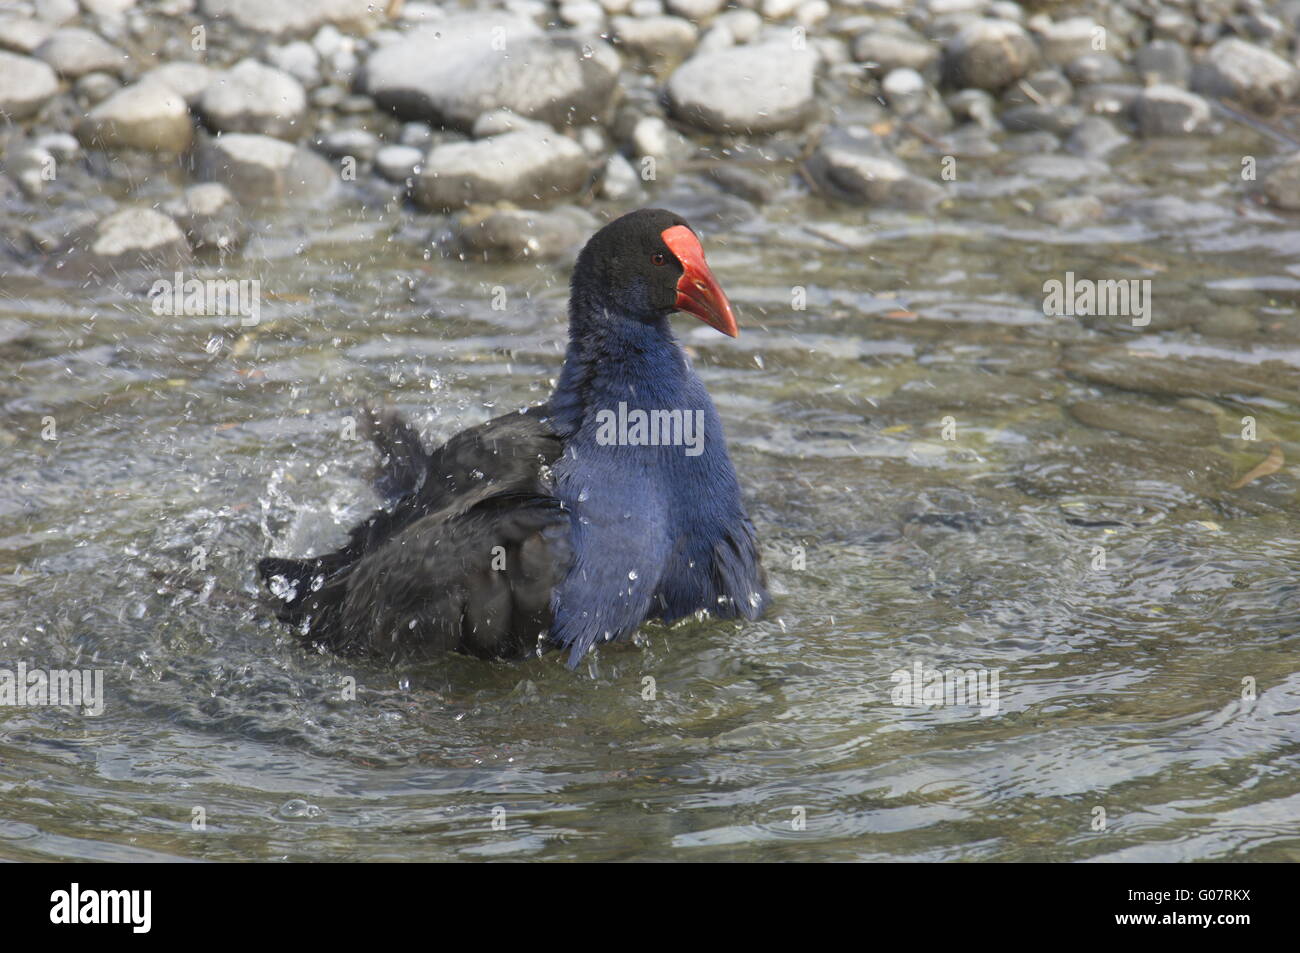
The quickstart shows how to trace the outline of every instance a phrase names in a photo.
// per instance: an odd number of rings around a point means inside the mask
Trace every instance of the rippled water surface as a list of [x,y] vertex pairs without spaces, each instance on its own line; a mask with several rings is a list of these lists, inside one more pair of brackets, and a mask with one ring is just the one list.
[[[33,274],[7,277],[0,298],[0,659],[106,671],[107,710],[95,719],[67,709],[0,708],[0,857],[13,859],[1300,860],[1300,697],[1297,499],[1300,223],[1245,201],[1233,181],[1245,142],[1134,146],[1091,180],[1013,157],[965,161],[953,203],[936,217],[832,209],[791,190],[763,213],[686,179],[655,197],[696,224],[743,327],[734,343],[684,317],[676,323],[722,413],[777,597],[766,621],[645,627],[636,644],[605,648],[574,673],[556,655],[515,666],[459,658],[401,671],[310,654],[290,642],[259,596],[252,567],[259,555],[327,548],[367,509],[368,446],[341,438],[344,417],[369,400],[401,406],[431,440],[544,397],[560,365],[568,263],[492,266],[425,255],[429,218],[348,199],[325,213],[268,212],[230,275],[263,280],[262,325],[242,331],[224,317],[156,317],[147,308],[151,273],[88,288]],[[1065,275],[1152,279],[1153,323],[1043,316],[1042,283]],[[915,665],[997,671],[1000,711],[895,706],[890,673]],[[1085,190],[1104,198],[1106,219],[1071,231],[1043,225],[1031,212],[1042,200]],[[1276,446],[1286,465],[1233,489]],[[1257,419],[1257,441],[1241,439],[1244,416]],[[792,308],[792,287],[807,288],[807,310]],[[41,440],[43,417],[54,418],[57,440]],[[510,305],[491,308],[499,284]]]

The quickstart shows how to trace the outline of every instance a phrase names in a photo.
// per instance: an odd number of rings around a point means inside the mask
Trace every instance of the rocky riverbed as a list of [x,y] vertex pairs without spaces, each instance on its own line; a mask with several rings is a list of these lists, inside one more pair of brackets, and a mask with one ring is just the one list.
[[[1300,173],[1299,0],[1035,3],[970,0],[583,0],[456,4],[273,0],[0,0],[0,666],[102,668],[105,712],[0,707],[0,858],[449,859],[1297,860],[1300,675],[1295,659],[1300,499]],[[259,555],[329,549],[366,508],[367,447],[341,435],[362,402],[397,404],[431,440],[544,397],[560,363],[572,252],[605,219],[644,204],[673,208],[697,226],[742,328],[733,342],[685,318],[676,324],[721,412],[777,599],[763,622],[646,627],[635,645],[605,647],[576,675],[551,658],[500,666],[462,658],[399,670],[304,653],[268,615],[252,575]],[[893,677],[917,665],[1001,673],[999,711],[895,703]],[[190,279],[234,281],[220,310],[183,294]]]

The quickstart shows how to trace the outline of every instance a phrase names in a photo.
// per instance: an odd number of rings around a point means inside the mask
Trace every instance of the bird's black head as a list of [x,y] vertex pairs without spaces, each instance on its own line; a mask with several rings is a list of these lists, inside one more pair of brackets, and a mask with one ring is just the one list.
[[602,228],[590,239],[580,253],[571,280],[572,307],[579,308],[593,303],[625,318],[651,322],[679,310],[688,312],[733,338],[738,332],[730,304],[704,260],[703,250],[692,228],[679,216],[663,209],[642,209],[622,216]]

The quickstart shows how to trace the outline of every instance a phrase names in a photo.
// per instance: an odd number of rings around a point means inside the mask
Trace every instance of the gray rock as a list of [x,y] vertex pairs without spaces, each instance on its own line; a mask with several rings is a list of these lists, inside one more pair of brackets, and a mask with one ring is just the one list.
[[203,177],[227,185],[240,202],[274,201],[318,202],[336,189],[338,179],[327,161],[311,151],[273,137],[255,134],[227,133],[205,142],[199,152],[199,168]]
[[773,178],[755,171],[729,163],[720,163],[710,167],[706,174],[715,183],[726,192],[744,199],[756,205],[766,205],[775,199],[779,190],[778,184]]
[[727,0],[667,0],[666,7],[674,14],[679,17],[699,22],[715,15],[726,5]]
[[36,56],[43,60],[62,76],[75,79],[91,72],[105,72],[120,75],[127,65],[126,55],[123,51],[89,30],[71,27],[57,29],[36,51]]
[[667,84],[668,99],[673,113],[681,120],[704,131],[718,133],[763,133],[803,127],[814,113],[814,76],[817,63],[816,55],[807,50],[794,50],[786,42],[732,48],[693,57],[674,71]]
[[698,29],[689,21],[677,16],[659,16],[642,18],[619,16],[613,19],[612,24],[614,38],[618,47],[627,49],[632,55],[649,61],[656,66],[665,61],[684,59],[695,47],[698,39]]
[[1145,89],[1134,104],[1134,116],[1140,134],[1145,137],[1192,135],[1202,134],[1208,131],[1211,123],[1211,112],[1208,104],[1202,97],[1172,85],[1159,84]]
[[592,32],[598,32],[605,18],[604,9],[594,0],[563,0],[559,9],[560,21],[569,26]]
[[361,129],[346,129],[333,131],[324,135],[317,144],[318,151],[328,157],[336,159],[351,157],[363,163],[368,163],[373,160],[381,145],[377,137],[371,132]]
[[726,28],[728,32],[737,44],[747,44],[756,40],[763,29],[762,17],[752,10],[746,9],[726,10],[718,16],[715,23]]
[[81,154],[81,146],[77,139],[69,133],[61,132],[53,132],[38,136],[35,141],[36,148],[44,150],[61,162],[69,161]]
[[1044,58],[1050,63],[1063,65],[1082,56],[1101,51],[1094,48],[1094,39],[1100,26],[1089,17],[1073,17],[1058,22],[1030,23],[1038,36]]
[[202,0],[201,7],[204,14],[210,19],[230,20],[248,31],[276,36],[311,34],[326,24],[365,28],[375,26],[384,19],[386,5],[371,0],[264,0]]
[[1100,159],[1130,141],[1129,137],[1120,132],[1110,120],[1100,116],[1091,116],[1082,120],[1071,132],[1065,144],[1066,151],[1078,156]]
[[34,11],[38,19],[52,24],[56,26],[61,25],[75,18],[79,12],[77,0],[34,0]]
[[42,61],[14,53],[0,52],[0,116],[10,119],[22,119],[34,114],[59,91],[59,84],[53,69]]
[[962,28],[944,47],[945,69],[954,86],[968,86],[997,91],[1029,72],[1038,55],[1033,41],[1021,26],[1013,22],[997,20],[973,20]]
[[502,106],[524,117],[539,119],[555,126],[588,123],[608,112],[621,60],[609,45],[597,39],[583,40],[568,36],[537,35],[537,27],[529,21],[499,14],[450,16],[435,29],[421,29],[376,50],[365,64],[364,86],[378,104],[406,118],[426,119],[436,124],[467,131],[480,114]]
[[637,172],[621,153],[614,153],[606,160],[599,187],[600,197],[619,202],[628,201],[640,196],[643,192],[640,178]]
[[989,92],[979,89],[966,89],[950,95],[945,101],[954,118],[960,121],[968,121],[976,123],[984,129],[999,129],[1000,125],[995,114],[995,101]]
[[508,109],[500,108],[484,113],[475,120],[471,128],[471,135],[476,138],[486,138],[508,132],[528,130],[544,134],[553,134],[553,128],[546,123],[522,117]]
[[44,21],[28,17],[6,16],[0,19],[0,49],[26,54],[32,53],[53,34],[54,26]]
[[589,212],[572,206],[568,206],[548,211],[532,210],[494,210],[485,215],[462,214],[455,223],[457,243],[465,253],[490,260],[554,259],[577,249],[600,224]]
[[1127,78],[1125,67],[1116,57],[1107,53],[1090,53],[1073,60],[1064,67],[1065,76],[1075,85],[1082,85],[1119,82]]
[[935,44],[909,30],[904,33],[891,31],[885,32],[873,29],[855,38],[852,47],[852,59],[866,64],[871,72],[878,75],[886,74],[895,69],[907,68],[923,73],[938,61],[939,49]]
[[187,265],[191,259],[190,249],[183,232],[174,220],[165,214],[152,208],[131,206],[120,209],[101,219],[90,233],[75,239],[69,249],[68,262],[74,275],[108,275],[124,269],[149,268],[164,271]]
[[415,183],[414,197],[419,204],[434,211],[447,211],[476,203],[507,201],[527,205],[538,205],[578,191],[586,185],[591,175],[590,160],[584,151],[572,140],[556,134],[546,136],[530,129],[479,140],[438,145],[431,150]]
[[188,108],[180,95],[170,87],[158,82],[144,82],[123,88],[90,110],[77,126],[77,137],[87,146],[111,150],[132,149],[175,154],[183,152],[189,147],[192,136],[192,124]]
[[307,105],[306,94],[301,84],[289,74],[251,59],[245,59],[224,73],[218,74],[202,93],[197,108],[205,123],[215,131],[257,133],[288,139],[298,138],[304,130],[303,123]]
[[1062,136],[1068,134],[1084,120],[1084,113],[1075,106],[1042,106],[1035,104],[1027,104],[1006,109],[1000,117],[1003,125],[1008,131],[1019,133],[1040,131]]
[[88,107],[95,105],[105,100],[122,88],[122,84],[118,78],[108,73],[102,72],[93,72],[85,75],[76,80],[73,88],[78,100],[82,102]]
[[267,50],[267,58],[272,66],[294,77],[308,89],[314,88],[321,83],[320,57],[315,48],[309,43],[299,40],[282,46],[272,47]]
[[1259,188],[1266,200],[1275,207],[1289,211],[1300,211],[1300,152],[1289,155],[1284,161],[1267,172],[1260,182]]
[[425,151],[413,146],[403,145],[388,145],[379,149],[374,158],[374,166],[384,178],[392,182],[401,183],[415,175],[425,156]]
[[1131,84],[1099,83],[1080,88],[1077,95],[1077,104],[1087,113],[1109,116],[1121,116],[1129,113],[1143,91],[1143,87]]
[[1226,97],[1268,115],[1295,98],[1300,89],[1300,73],[1290,63],[1266,49],[1236,38],[1228,38],[1217,42],[1197,65],[1193,73],[1193,89],[1208,95]]
[[1148,44],[1137,52],[1134,62],[1135,67],[1142,82],[1148,86],[1161,83],[1182,86],[1187,84],[1191,71],[1190,61],[1183,46],[1167,40],[1157,40]]
[[1063,74],[1056,70],[1040,70],[1016,81],[1008,87],[1001,97],[1003,106],[1034,105],[1049,107],[1063,106],[1071,102],[1073,97],[1073,87]]
[[173,89],[191,107],[197,106],[202,94],[218,74],[205,65],[178,61],[162,65],[146,72],[141,78],[141,82],[159,82]]
[[1190,43],[1197,34],[1197,23],[1193,18],[1176,10],[1166,7],[1159,9],[1152,21],[1152,35],[1154,39],[1164,39],[1180,43],[1185,45]]
[[807,164],[808,171],[824,192],[833,198],[860,204],[921,210],[930,210],[946,197],[946,191],[935,182],[916,177],[898,160],[884,153],[875,140],[857,141],[845,135],[828,134],[819,145]]
[[1105,208],[1101,201],[1094,196],[1070,196],[1047,201],[1037,206],[1035,213],[1040,220],[1061,228],[1072,228],[1098,221],[1104,217]]
[[186,189],[182,198],[171,201],[164,206],[164,210],[174,217],[193,250],[226,252],[235,250],[245,242],[249,232],[240,208],[227,186],[214,182],[192,185]]

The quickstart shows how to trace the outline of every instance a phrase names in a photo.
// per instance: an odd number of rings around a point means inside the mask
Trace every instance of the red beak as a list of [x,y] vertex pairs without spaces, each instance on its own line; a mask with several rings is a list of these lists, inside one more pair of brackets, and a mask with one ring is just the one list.
[[683,273],[677,283],[676,308],[694,315],[712,327],[733,338],[739,336],[736,320],[728,300],[706,262],[701,244],[695,234],[687,226],[677,225],[664,230],[661,235],[664,242],[683,267]]

